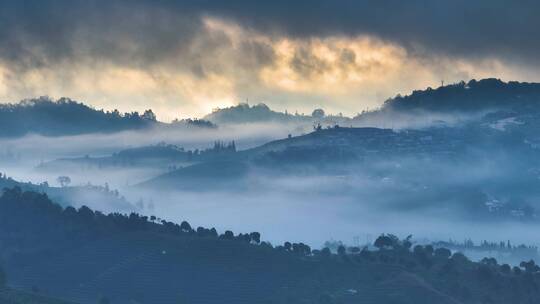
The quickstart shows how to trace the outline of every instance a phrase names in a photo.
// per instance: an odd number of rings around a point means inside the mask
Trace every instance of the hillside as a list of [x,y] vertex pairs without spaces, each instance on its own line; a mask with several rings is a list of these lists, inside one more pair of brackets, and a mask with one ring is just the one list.
[[18,187],[25,191],[32,191],[41,193],[45,193],[50,197],[63,206],[81,206],[81,204],[90,203],[94,206],[98,206],[103,210],[117,210],[126,212],[137,208],[128,201],[116,191],[110,189],[106,186],[96,186],[88,184],[81,186],[73,186],[55,187],[51,186],[47,183],[36,184],[28,182],[21,182],[8,177],[0,172],[0,189]]
[[184,166],[193,162],[210,161],[215,159],[222,160],[234,155],[236,148],[234,141],[227,144],[220,141],[215,141],[213,146],[205,149],[184,150],[184,148],[169,144],[161,143],[154,145],[136,147],[122,150],[109,156],[95,157],[91,157],[87,155],[83,157],[58,159],[40,164],[37,168],[43,170],[54,172],[68,168],[76,169],[87,168],[101,169],[108,168],[139,168],[144,167],[158,169],[173,169],[177,166]]
[[[498,79],[488,78],[489,79],[473,80],[442,86],[434,89],[416,90],[405,96],[398,95],[385,101],[383,105],[378,109],[363,112],[351,118],[340,115],[325,115],[324,111],[317,109],[310,115],[289,114],[272,110],[265,104],[250,105],[243,104],[216,110],[212,113],[207,115],[204,119],[220,124],[256,123],[269,122],[308,124],[319,122],[324,125],[363,126],[386,124],[394,124],[400,126],[400,122],[407,121],[407,125],[416,125],[411,117],[401,115],[415,115],[417,120],[430,120],[425,115],[477,114],[502,110],[534,111],[538,113],[540,104],[540,84],[513,81],[505,82]],[[436,116],[435,120],[446,120],[448,116]]]
[[223,160],[221,161],[208,161],[192,165],[163,174],[137,185],[139,187],[159,189],[167,188],[170,189],[195,189],[200,190],[225,188],[235,186],[240,186],[249,173],[249,163],[238,161]]
[[[394,131],[390,129],[370,128],[349,128],[335,127],[320,130],[304,135],[273,141],[263,145],[243,152],[247,156],[252,159],[265,156],[278,157],[287,154],[298,154],[297,160],[308,162],[315,156],[322,158],[327,157],[326,161],[339,160],[350,158],[360,158],[370,155],[400,154],[404,156],[411,154],[422,155],[419,153],[430,151],[435,153],[436,151],[455,148],[444,143],[447,138],[447,134],[424,130],[423,131],[415,130]],[[335,155],[326,155],[333,151]],[[456,130],[456,134],[460,131]]]
[[18,291],[11,289],[2,289],[0,292],[0,303],[5,304],[74,304],[76,303],[59,300],[54,299],[36,294]]
[[243,103],[241,104],[221,109],[217,109],[204,117],[204,119],[220,124],[225,124],[263,122],[268,122],[272,121],[277,122],[283,122],[283,123],[296,121],[298,122],[303,121],[307,121],[309,117],[297,115],[291,115],[271,110],[267,105],[261,103],[256,105],[251,106],[247,104]]
[[478,263],[470,262],[462,255],[428,246],[412,246],[408,239],[400,240],[391,235],[383,235],[376,240],[377,251],[355,248],[338,248],[338,255],[327,250],[314,250],[301,243],[286,243],[275,247],[261,240],[257,232],[235,235],[229,231],[219,235],[215,229],[193,228],[185,221],[181,225],[133,214],[126,216],[115,214],[105,215],[83,207],[78,210],[71,208],[63,209],[50,201],[44,195],[12,189],[6,191],[0,199],[0,255],[4,261],[11,286],[21,289],[39,289],[42,294],[67,299],[81,303],[95,303],[99,297],[107,297],[113,303],[236,303],[454,303],[529,303],[540,300],[539,283],[534,262],[512,269],[491,259]]
[[90,133],[104,133],[146,128],[157,124],[155,115],[149,110],[140,115],[136,112],[121,115],[118,111],[108,112],[101,110],[96,110],[78,102],[65,98],[54,101],[43,96],[42,98],[22,101],[15,104],[4,104],[0,105],[0,137],[16,137],[31,133],[49,136],[72,135]]
[[25,100],[12,104],[0,104],[0,138],[5,137],[9,138],[23,136],[27,134],[37,134],[47,136],[58,136],[94,133],[109,133],[130,130],[138,130],[157,127],[170,128],[186,127],[191,128],[216,128],[216,126],[208,121],[196,119],[189,119],[175,120],[171,123],[159,122],[155,114],[150,109],[141,114],[135,112],[121,114],[118,110],[110,111],[98,110],[68,98],[62,98],[55,101],[47,97],[42,97],[34,99]]
[[425,90],[417,90],[406,96],[397,96],[386,101],[380,111],[411,111],[444,112],[450,113],[457,112],[474,112],[489,111],[505,109],[529,109],[534,108],[537,112],[540,105],[540,83],[510,82],[504,82],[498,79],[490,79],[474,80],[443,86],[436,89],[429,88]]
[[[295,181],[326,180],[334,185],[321,192],[330,195],[341,195],[362,204],[363,200],[389,211],[399,208],[407,212],[434,212],[442,218],[452,217],[478,221],[500,221],[539,222],[540,216],[539,194],[540,162],[537,156],[539,144],[538,134],[540,118],[537,114],[500,113],[491,114],[480,120],[454,127],[445,126],[428,128],[396,130],[373,128],[346,128],[340,127],[322,128],[308,134],[273,141],[251,149],[227,153],[221,157],[217,154],[211,161],[200,157],[197,162],[162,174],[138,185],[151,190],[181,190],[209,191],[217,189],[262,191],[275,191],[273,187],[284,188],[278,184],[293,177]],[[470,170],[477,173],[470,178],[459,170]],[[321,191],[320,187],[301,189],[305,191]],[[365,187],[366,182],[371,186]]]
[[246,103],[240,103],[238,105],[215,110],[211,113],[205,116],[204,119],[218,124],[235,124],[258,123],[270,123],[293,124],[304,125],[310,128],[312,124],[318,122],[325,125],[331,125],[338,124],[345,125],[351,122],[351,118],[341,115],[329,115],[325,113],[323,109],[316,109],[309,115],[296,113],[292,115],[286,111],[281,112],[270,109],[266,104],[262,103],[254,105],[250,105]]
[[318,122],[324,125],[376,125],[389,120],[385,115],[392,114],[396,121],[406,119],[395,115],[406,114],[423,115],[427,114],[478,113],[501,110],[533,111],[538,112],[538,103],[540,99],[540,83],[504,82],[497,79],[483,79],[442,86],[435,89],[417,90],[406,96],[397,96],[386,101],[380,109],[361,113],[353,118],[340,115],[328,115],[321,109],[314,110],[310,115],[285,113],[272,110],[265,104],[250,105],[243,104],[216,110],[200,120],[176,120],[170,124],[160,123],[152,111],[148,110],[141,114],[135,112],[122,114],[117,111],[107,112],[95,109],[67,98],[54,101],[46,97],[22,101],[18,103],[0,105],[0,137],[16,137],[31,133],[49,136],[70,135],[93,133],[107,133],[128,130],[135,130],[158,126],[165,127],[185,126],[203,128],[215,128],[216,124],[275,123],[308,126]]

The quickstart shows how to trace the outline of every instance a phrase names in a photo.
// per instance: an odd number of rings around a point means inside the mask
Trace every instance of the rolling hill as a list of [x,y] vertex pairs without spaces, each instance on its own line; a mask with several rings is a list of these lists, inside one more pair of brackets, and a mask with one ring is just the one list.
[[428,124],[447,119],[452,115],[464,115],[483,114],[503,110],[533,111],[538,112],[540,105],[540,84],[513,81],[507,82],[492,78],[465,81],[436,88],[429,88],[422,90],[416,90],[405,96],[398,95],[385,101],[380,108],[362,112],[352,118],[340,115],[326,115],[318,109],[311,115],[290,114],[273,110],[264,104],[251,105],[243,104],[221,109],[217,109],[203,118],[219,124],[263,123],[270,122],[308,124],[319,122],[324,125],[359,126],[379,125],[383,123],[391,124],[393,119],[396,126],[401,126],[400,121],[407,121],[406,125],[415,126],[414,120],[426,120],[428,116],[433,116],[433,121],[427,121]]
[[480,263],[471,262],[459,253],[453,254],[448,250],[426,246],[412,246],[408,239],[400,240],[391,235],[381,235],[374,244],[380,249],[375,251],[358,248],[338,248],[338,254],[332,254],[328,249],[314,250],[301,243],[286,243],[276,246],[261,241],[258,233],[234,235],[230,230],[220,235],[213,229],[202,228],[192,229],[188,223],[177,224],[137,215],[103,214],[84,207],[78,210],[71,208],[64,209],[50,201],[45,195],[15,189],[6,190],[0,200],[0,251],[11,286],[20,290],[39,289],[41,294],[66,299],[84,304],[96,303],[97,299],[105,297],[113,303],[150,303],[154,304],[183,303],[203,304],[222,303],[412,303],[510,303],[531,303],[540,299],[540,282],[537,277],[537,268],[533,267],[511,269],[508,265],[499,265],[491,259]]
[[489,79],[476,80],[443,86],[435,89],[418,90],[407,96],[399,96],[387,100],[382,108],[382,111],[388,110],[401,111],[416,111],[420,110],[428,112],[464,112],[487,111],[506,109],[535,108],[538,110],[540,103],[540,83],[529,83],[512,81],[510,82],[504,82],[498,79],[488,78]]
[[21,182],[0,173],[0,189],[18,187],[26,191],[33,191],[41,193],[45,193],[50,197],[63,206],[81,206],[81,204],[96,203],[104,210],[117,210],[127,212],[137,208],[116,191],[103,186],[97,186],[91,185],[56,187],[51,186],[47,183],[36,184],[28,182]]
[[96,133],[109,133],[132,130],[139,130],[153,128],[173,128],[184,127],[207,128],[217,128],[214,124],[204,120],[194,119],[175,120],[171,123],[165,123],[158,121],[156,115],[149,109],[141,114],[135,111],[130,113],[121,113],[117,110],[110,111],[98,110],[79,102],[66,98],[61,98],[57,100],[53,100],[48,97],[41,97],[21,101],[17,103],[0,104],[0,138],[10,138],[19,137],[29,134],[36,134],[46,136],[60,136]]

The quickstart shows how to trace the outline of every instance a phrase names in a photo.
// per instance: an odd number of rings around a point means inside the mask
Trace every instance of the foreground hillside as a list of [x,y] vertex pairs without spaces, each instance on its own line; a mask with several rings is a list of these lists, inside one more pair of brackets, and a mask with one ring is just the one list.
[[7,190],[0,199],[0,253],[12,287],[24,290],[38,289],[43,294],[83,303],[96,303],[98,299],[108,299],[112,303],[221,303],[445,303],[537,303],[540,299],[538,269],[534,262],[523,264],[523,268],[500,265],[493,259],[487,259],[480,263],[471,262],[461,254],[429,246],[414,246],[407,240],[400,240],[391,235],[379,237],[375,243],[379,251],[356,248],[338,248],[338,254],[332,254],[328,249],[314,250],[301,243],[274,246],[261,241],[258,233],[234,235],[230,230],[220,235],[215,229],[193,228],[185,221],[180,225],[154,218],[141,217],[135,214],[124,216],[117,214],[104,215],[84,207],[78,210],[69,207],[64,209],[52,202],[44,195],[15,189]]

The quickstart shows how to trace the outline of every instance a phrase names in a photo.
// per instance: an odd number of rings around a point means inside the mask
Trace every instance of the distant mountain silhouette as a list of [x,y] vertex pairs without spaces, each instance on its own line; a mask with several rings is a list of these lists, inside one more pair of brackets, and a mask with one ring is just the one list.
[[372,119],[373,124],[385,123],[389,125],[396,119],[405,119],[398,114],[411,114],[419,118],[430,113],[435,113],[452,115],[458,113],[471,113],[513,109],[523,111],[531,110],[540,111],[540,83],[517,82],[513,81],[507,82],[492,78],[479,80],[475,80],[442,86],[436,89],[430,88],[423,90],[417,90],[406,96],[398,96],[386,100],[380,108],[369,111],[364,111],[352,118],[340,115],[327,115],[320,109],[315,109],[311,115],[285,113],[272,110],[265,104],[259,104],[251,106],[245,103],[222,109],[218,109],[207,115],[204,119],[220,124],[270,122],[293,123],[310,123],[319,122],[325,125],[337,125],[347,126],[351,125],[364,126]]
[[24,100],[15,104],[0,104],[0,137],[17,137],[29,134],[36,134],[50,136],[74,135],[92,133],[109,133],[130,130],[137,130],[154,127],[171,127],[184,126],[206,128],[215,128],[215,125],[205,120],[193,119],[176,120],[169,124],[158,121],[155,114],[150,109],[141,114],[134,112],[121,114],[118,110],[110,111],[97,110],[86,105],[67,98],[62,98],[55,101],[47,97],[41,97],[36,99]]
[[205,116],[204,119],[220,124],[225,123],[242,123],[265,122],[273,121],[280,122],[292,121],[306,119],[306,117],[298,115],[296,116],[274,111],[270,109],[267,105],[261,103],[256,105],[251,106],[245,103],[242,103],[235,106],[221,109],[217,109],[213,112]]
[[247,163],[239,161],[231,161],[225,160],[223,161],[208,161],[178,169],[164,174],[138,185],[138,186],[159,189],[165,188],[172,189],[195,189],[206,190],[210,188],[214,190],[219,188],[228,187],[234,185],[238,186],[246,177],[249,172],[249,167]]
[[[216,110],[201,119],[176,120],[169,124],[159,122],[152,111],[148,110],[141,114],[134,112],[122,114],[115,110],[111,112],[95,109],[67,98],[62,98],[56,101],[43,97],[37,99],[25,100],[15,104],[0,104],[0,137],[16,137],[31,133],[49,136],[72,135],[91,133],[106,133],[155,127],[172,127],[180,125],[209,128],[215,128],[217,124],[234,124],[274,122],[281,123],[292,123],[308,125],[315,123],[326,125],[363,125],[372,118],[378,118],[378,122],[385,121],[389,123],[397,118],[396,114],[412,114],[419,118],[426,113],[440,113],[447,114],[484,112],[501,110],[540,111],[540,83],[504,82],[497,79],[484,79],[479,81],[473,80],[439,87],[435,89],[417,90],[406,96],[397,96],[386,101],[380,109],[363,112],[352,118],[341,115],[328,115],[321,109],[315,109],[310,115],[285,113],[272,110],[266,104],[249,105],[244,103],[234,106]],[[388,114],[395,116],[384,116]]]
[[143,167],[161,170],[165,169],[170,171],[191,164],[203,161],[220,160],[228,159],[235,156],[236,148],[234,141],[227,143],[216,141],[213,147],[202,149],[185,150],[184,148],[162,142],[155,145],[145,146],[125,149],[111,155],[102,157],[91,157],[87,155],[82,157],[58,159],[40,164],[37,168],[43,170],[50,172],[65,172],[73,169],[77,170],[90,168],[99,170],[109,168],[141,168]]
[[67,98],[62,98],[56,101],[54,101],[46,97],[22,101],[16,104],[4,104],[0,105],[0,137],[16,137],[31,133],[49,136],[72,135],[91,133],[104,133],[135,129],[140,129],[150,127],[158,124],[155,115],[149,110],[140,115],[136,112],[121,115],[118,111],[108,112],[101,110],[96,110],[85,105]]
[[397,96],[386,101],[380,111],[390,110],[401,111],[420,110],[438,112],[467,112],[516,108],[529,108],[533,107],[538,109],[540,105],[540,83],[512,82],[504,82],[498,79],[490,78],[488,79],[476,80],[443,86],[436,89],[429,88],[425,90],[418,90],[407,96]]
[[226,108],[213,110],[213,112],[205,116],[204,119],[218,124],[234,124],[275,122],[280,123],[300,123],[311,124],[315,122],[318,122],[326,124],[343,124],[350,121],[350,118],[340,115],[328,115],[321,109],[314,109],[311,115],[299,114],[300,113],[291,114],[287,112],[281,112],[270,109],[266,104],[262,103],[254,105],[250,105],[246,103],[240,103],[240,104]]

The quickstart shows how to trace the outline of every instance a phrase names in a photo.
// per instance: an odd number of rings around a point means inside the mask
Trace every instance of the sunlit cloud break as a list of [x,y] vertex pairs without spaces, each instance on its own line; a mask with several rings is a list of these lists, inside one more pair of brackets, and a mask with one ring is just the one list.
[[[230,106],[247,100],[254,103],[263,102],[279,110],[299,111],[308,113],[316,107],[323,107],[329,112],[353,115],[365,109],[379,106],[384,100],[397,94],[406,94],[415,89],[476,78],[491,77],[519,80],[534,81],[540,78],[534,65],[527,66],[502,54],[486,52],[481,56],[466,56],[459,52],[445,53],[430,49],[428,45],[411,38],[410,43],[375,31],[359,30],[353,33],[342,31],[301,34],[277,27],[267,30],[240,17],[205,8],[190,8],[187,12],[156,6],[148,8],[143,4],[128,7],[124,1],[118,1],[103,18],[103,25],[82,17],[50,37],[51,41],[40,40],[32,30],[23,29],[18,25],[12,25],[14,34],[4,27],[2,34],[16,43],[0,43],[0,102],[12,102],[25,98],[47,95],[57,98],[67,96],[106,110],[117,108],[122,111],[153,109],[161,120],[169,121],[175,118],[200,117],[219,107]],[[44,32],[69,25],[61,21],[56,21]],[[136,34],[135,29],[152,34],[143,40]],[[72,10],[77,11],[90,8],[67,5]],[[53,14],[48,10],[43,10],[42,15]],[[17,55],[10,48],[19,48]],[[59,46],[50,46],[56,40]]]

